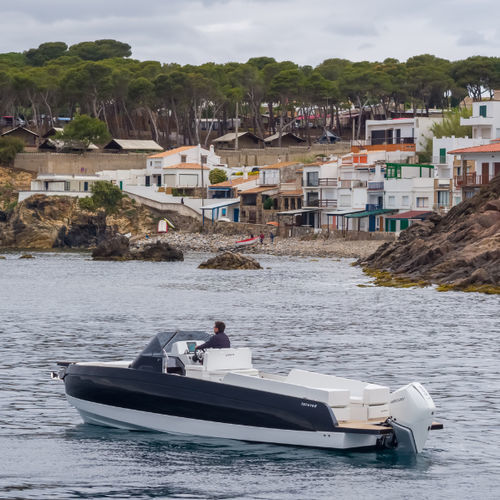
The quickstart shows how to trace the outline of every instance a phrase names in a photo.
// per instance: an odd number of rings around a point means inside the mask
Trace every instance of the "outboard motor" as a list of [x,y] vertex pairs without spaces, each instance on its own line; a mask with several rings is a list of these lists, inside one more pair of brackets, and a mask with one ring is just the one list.
[[423,386],[419,383],[414,382],[403,387],[392,393],[390,399],[390,417],[388,421],[394,430],[397,443],[397,447],[398,451],[420,453],[424,446],[434,417],[435,405],[431,397]]

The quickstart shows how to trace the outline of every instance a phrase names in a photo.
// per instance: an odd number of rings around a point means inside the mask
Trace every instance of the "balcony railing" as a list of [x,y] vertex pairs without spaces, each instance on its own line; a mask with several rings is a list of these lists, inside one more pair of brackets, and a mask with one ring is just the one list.
[[484,176],[480,174],[472,173],[468,174],[454,177],[455,187],[464,187],[481,186],[487,184],[493,177],[489,175]]
[[335,199],[320,199],[319,202],[318,206],[321,208],[336,208],[337,206],[337,200]]
[[324,186],[337,187],[338,183],[337,179],[333,178],[320,178],[319,181],[319,186]]
[[384,188],[384,182],[368,182],[368,190],[373,191],[382,191]]

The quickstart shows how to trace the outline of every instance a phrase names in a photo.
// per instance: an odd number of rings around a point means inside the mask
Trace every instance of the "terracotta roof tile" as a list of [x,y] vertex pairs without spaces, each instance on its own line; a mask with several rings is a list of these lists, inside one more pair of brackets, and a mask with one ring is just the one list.
[[160,153],[149,156],[147,157],[150,158],[161,158],[169,156],[189,150],[196,147],[197,146],[182,146],[184,147],[180,147]]
[[249,178],[245,179],[241,178],[237,178],[237,179],[228,180],[220,183],[210,185],[210,187],[233,187],[246,182],[250,182],[256,179],[253,179]]
[[448,152],[448,154],[476,153],[480,153],[483,152],[487,153],[500,152],[500,142],[492,142],[494,143],[484,145],[458,149]]
[[275,186],[257,187],[246,190],[240,191],[240,195],[263,193],[261,192],[276,190],[278,186],[277,185]]
[[260,170],[273,169],[278,169],[294,165],[302,165],[301,162],[295,161],[290,161],[288,162],[280,162],[275,164],[264,166],[265,167],[260,167]]
[[[163,170],[170,169],[178,169],[197,170],[201,170],[202,168],[200,164],[192,163],[181,163],[173,165],[164,167],[163,166]],[[209,168],[204,166],[202,170],[210,170]]]

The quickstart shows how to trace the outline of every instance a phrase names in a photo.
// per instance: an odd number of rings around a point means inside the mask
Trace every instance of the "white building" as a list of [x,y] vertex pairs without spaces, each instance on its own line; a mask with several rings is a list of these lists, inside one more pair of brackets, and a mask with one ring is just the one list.
[[441,117],[416,117],[412,118],[401,118],[385,120],[367,120],[365,127],[365,137],[367,144],[371,145],[394,144],[415,144],[416,151],[421,153],[425,148],[425,142],[427,138],[432,136],[431,128],[433,124],[442,120]]
[[469,118],[461,118],[460,123],[464,126],[472,126],[472,139],[480,139],[491,140],[496,138],[500,138],[500,101],[494,100],[486,101],[473,102],[472,111],[472,116]]
[[[220,156],[216,155],[212,146],[209,150],[199,146],[184,146],[149,156],[147,162],[144,183],[145,186],[155,186],[160,187],[165,185],[165,175],[169,176],[176,175],[177,180],[183,180],[184,184],[173,187],[180,187],[201,185],[201,172],[206,169],[210,170],[216,167],[224,167],[220,163]],[[195,181],[195,168],[191,165],[197,165],[200,172],[199,179]],[[189,172],[178,173],[178,169],[182,169],[181,165],[190,165],[182,170],[189,170]],[[165,169],[169,170],[169,167],[177,167],[166,173]],[[174,177],[167,177],[170,183]],[[182,177],[185,173],[188,177]],[[209,185],[205,181],[204,186]]]
[[42,194],[48,196],[67,196],[83,198],[92,195],[91,189],[93,184],[102,179],[98,176],[86,175],[71,175],[49,174],[40,174],[31,183],[31,191],[20,191],[18,195],[18,201],[20,202],[36,194]]
[[455,184],[462,192],[463,199],[471,197],[484,185],[491,181],[495,176],[500,175],[500,140],[496,140],[488,144],[449,151],[449,155],[456,155],[460,163],[456,169]]

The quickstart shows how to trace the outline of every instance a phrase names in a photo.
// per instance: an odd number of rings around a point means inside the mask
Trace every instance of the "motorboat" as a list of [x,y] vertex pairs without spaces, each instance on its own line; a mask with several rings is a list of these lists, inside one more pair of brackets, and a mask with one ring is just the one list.
[[413,382],[392,392],[386,386],[294,368],[285,375],[266,373],[254,368],[250,348],[208,349],[204,352],[195,349],[209,338],[208,333],[195,331],[159,332],[133,361],[58,362],[58,370],[52,372],[52,377],[64,381],[67,399],[78,411],[85,423],[131,430],[142,430],[249,441],[334,449],[394,449],[400,452],[419,453],[423,449],[430,430],[443,427],[434,421],[435,404],[421,383]]

